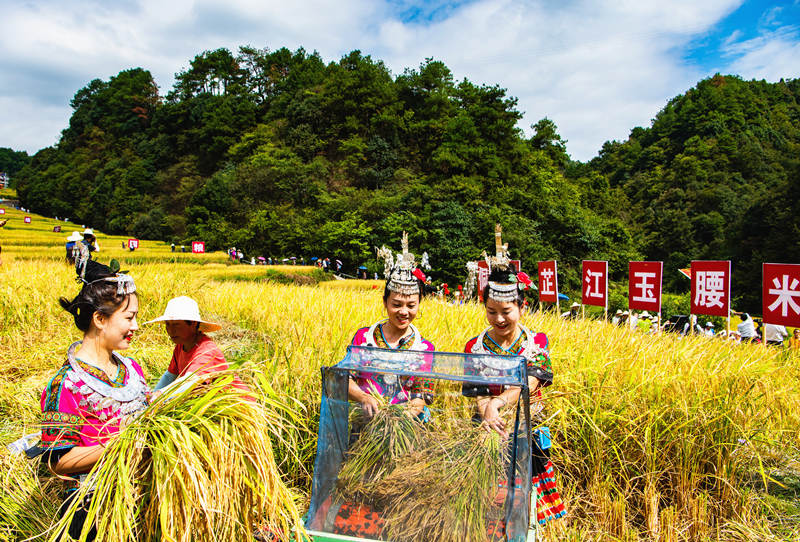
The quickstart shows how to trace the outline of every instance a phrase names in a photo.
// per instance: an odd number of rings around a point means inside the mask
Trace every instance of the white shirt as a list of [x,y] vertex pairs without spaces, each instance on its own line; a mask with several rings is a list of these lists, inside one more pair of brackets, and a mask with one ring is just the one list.
[[765,324],[765,335],[767,341],[782,342],[788,337],[788,333],[784,326],[781,325]]
[[744,321],[737,325],[737,329],[739,332],[742,338],[751,338],[756,336],[755,326],[752,318],[748,316],[747,320]]

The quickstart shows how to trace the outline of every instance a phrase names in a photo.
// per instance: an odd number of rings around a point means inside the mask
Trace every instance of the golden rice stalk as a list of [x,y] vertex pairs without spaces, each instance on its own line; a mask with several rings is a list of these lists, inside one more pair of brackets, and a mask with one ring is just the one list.
[[[278,536],[283,540],[300,540],[303,533],[302,523],[295,496],[282,481],[273,454],[273,439],[280,439],[287,410],[273,397],[264,396],[261,389],[253,393],[260,401],[250,401],[243,392],[231,387],[232,375],[228,374],[211,383],[195,384],[188,390],[169,391],[159,397],[112,441],[80,490],[76,503],[89,496],[88,517],[79,540],[85,540],[93,524],[97,527],[97,542],[158,541],[180,542],[221,540],[254,541],[256,529]],[[69,540],[68,535],[62,533],[78,507],[75,503],[53,531],[51,542]]]

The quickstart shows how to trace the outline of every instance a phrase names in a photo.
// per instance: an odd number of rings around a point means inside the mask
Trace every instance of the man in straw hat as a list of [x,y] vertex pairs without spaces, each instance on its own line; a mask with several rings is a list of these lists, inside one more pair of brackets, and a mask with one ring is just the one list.
[[[207,336],[204,332],[214,332],[221,328],[220,324],[203,320],[196,301],[186,296],[181,296],[172,299],[168,302],[163,315],[144,324],[165,321],[165,328],[170,338],[176,345],[168,368],[154,388],[154,390],[163,389],[177,379],[191,375],[195,377],[200,376],[206,377],[214,373],[227,370],[228,365],[222,352],[212,339]],[[240,389],[247,389],[237,376],[233,384]]]

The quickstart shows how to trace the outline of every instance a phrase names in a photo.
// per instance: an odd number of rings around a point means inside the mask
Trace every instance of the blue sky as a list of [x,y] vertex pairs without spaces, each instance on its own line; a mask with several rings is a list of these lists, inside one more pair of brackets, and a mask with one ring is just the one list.
[[225,0],[129,0],[110,2],[99,0],[0,0],[3,22],[0,43],[0,146],[31,152],[55,143],[70,117],[69,99],[93,78],[107,79],[125,68],[140,67],[150,70],[164,95],[172,88],[173,78],[197,53],[225,46],[235,52],[239,46],[317,50],[326,61],[334,61],[355,48],[384,61],[395,75],[419,66],[428,56],[444,61],[458,81],[465,77],[478,84],[500,85],[519,100],[518,107],[525,115],[519,127],[529,133],[529,126],[545,116],[555,121],[573,159],[590,160],[606,140],[625,139],[634,126],[646,126],[667,101],[717,72],[770,81],[800,77],[800,0],[773,2],[733,0],[471,0],[467,1],[327,0]]

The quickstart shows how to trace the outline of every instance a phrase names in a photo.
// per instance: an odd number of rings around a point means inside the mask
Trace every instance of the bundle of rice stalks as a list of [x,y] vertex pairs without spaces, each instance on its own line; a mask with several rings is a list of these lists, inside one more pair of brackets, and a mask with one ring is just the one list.
[[447,422],[447,426],[431,423],[426,426],[405,414],[403,407],[383,405],[365,426],[348,454],[339,476],[337,492],[340,497],[369,504],[379,512],[385,523],[383,536],[396,542],[415,542],[424,541],[447,542],[484,541],[487,537],[488,521],[503,519],[503,501],[495,501],[499,481],[504,478],[508,462],[506,445],[495,432],[488,433],[465,420],[461,423]]
[[[280,402],[263,394],[263,388],[253,393],[260,401],[249,400],[245,393],[230,386],[233,376],[227,375],[209,384],[196,383],[188,389],[169,391],[159,397],[111,442],[78,494],[75,503],[88,500],[88,515],[80,539],[84,541],[93,525],[97,528],[97,541],[166,541],[255,540],[255,527],[282,540],[300,540],[303,532],[295,496],[282,482],[273,455],[273,439],[280,439],[287,422],[287,412]],[[70,537],[62,533],[76,512],[78,504],[74,504],[55,528],[50,540],[67,541]]]
[[392,472],[374,486],[373,497],[384,504],[384,517],[388,538],[400,542],[434,541],[439,542],[483,541],[487,539],[487,528],[489,521],[502,519],[504,502],[495,500],[499,481],[503,479],[507,464],[506,443],[502,443],[498,434],[471,427],[457,433],[431,431],[431,439],[424,449],[401,458]]
[[400,459],[420,447],[425,439],[427,431],[421,423],[407,414],[403,405],[388,405],[382,397],[375,395],[380,407],[373,417],[368,420],[360,409],[355,410],[351,420],[352,427],[362,428],[354,445],[348,452],[347,457],[338,478],[337,488],[340,496],[351,499],[370,498],[375,481],[382,479],[393,470]]
[[33,533],[40,533],[46,531],[58,507],[58,496],[60,484],[51,479],[38,479],[37,472],[38,462],[29,461],[25,456],[11,455],[0,449],[0,469],[3,473],[2,480],[3,489],[0,493],[0,540],[23,540]]

